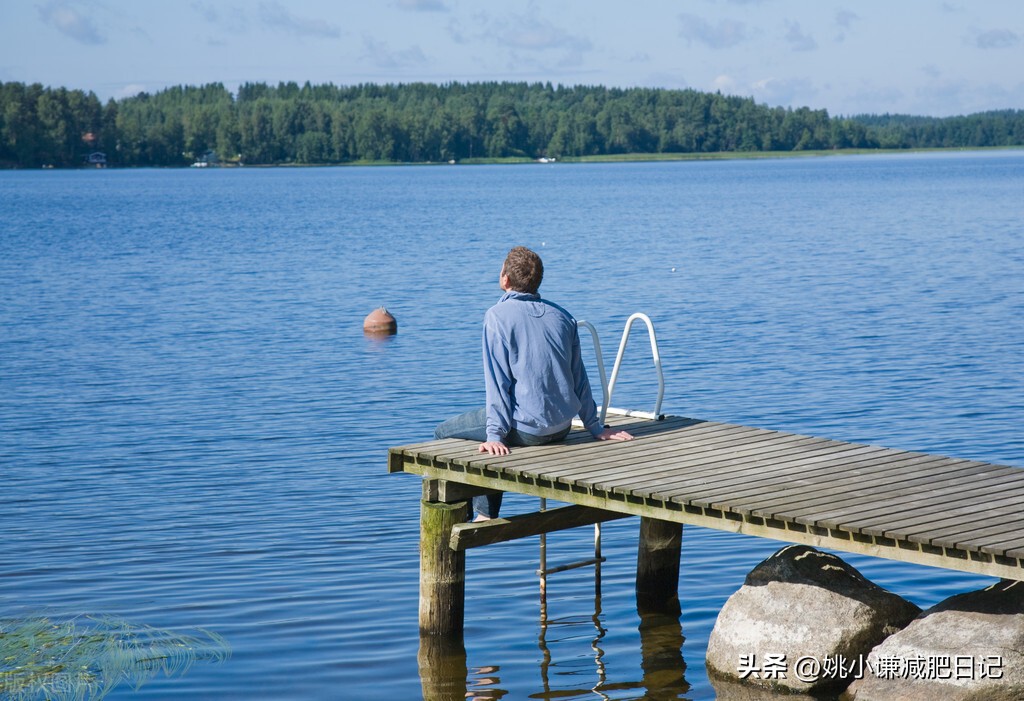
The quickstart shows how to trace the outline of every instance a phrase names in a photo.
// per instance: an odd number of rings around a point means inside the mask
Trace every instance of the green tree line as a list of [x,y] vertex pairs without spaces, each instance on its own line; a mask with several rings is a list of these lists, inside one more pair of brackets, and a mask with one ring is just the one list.
[[768,107],[751,99],[700,91],[501,82],[348,86],[246,83],[234,95],[221,84],[181,86],[103,103],[91,92],[12,82],[0,84],[0,167],[80,166],[91,152],[104,152],[108,164],[119,166],[182,166],[212,152],[222,160],[252,164],[325,164],[367,161],[426,162],[505,157],[554,158],[633,153],[699,153],[841,149],[1024,146],[1024,110],[1010,110],[947,118],[892,116],[830,117],[825,109]]

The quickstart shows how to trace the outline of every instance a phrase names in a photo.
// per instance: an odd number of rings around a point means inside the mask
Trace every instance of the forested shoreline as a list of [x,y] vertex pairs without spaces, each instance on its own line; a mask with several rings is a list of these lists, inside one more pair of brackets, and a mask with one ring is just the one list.
[[758,104],[753,99],[689,90],[552,85],[548,83],[365,84],[353,86],[246,83],[233,95],[224,85],[180,86],[103,103],[90,91],[0,82],[0,168],[81,167],[91,162],[120,167],[187,166],[199,160],[250,165],[335,164],[366,162],[439,162],[500,158],[564,158],[626,154],[698,154],[852,149],[966,148],[1024,146],[1024,110],[1003,110],[946,118],[882,115],[830,117],[826,110],[781,108]]

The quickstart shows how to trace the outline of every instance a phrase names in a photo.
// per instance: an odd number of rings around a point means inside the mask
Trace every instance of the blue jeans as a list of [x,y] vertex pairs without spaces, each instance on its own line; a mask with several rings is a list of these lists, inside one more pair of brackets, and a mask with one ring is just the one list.
[[[482,408],[456,416],[441,423],[435,430],[435,439],[456,438],[481,442],[487,442],[486,423],[486,410]],[[541,445],[562,440],[569,434],[570,426],[562,431],[548,436],[538,436],[513,429],[507,434],[503,442],[510,446],[530,446]],[[473,510],[476,514],[491,518],[497,518],[500,509],[503,493],[473,497]]]

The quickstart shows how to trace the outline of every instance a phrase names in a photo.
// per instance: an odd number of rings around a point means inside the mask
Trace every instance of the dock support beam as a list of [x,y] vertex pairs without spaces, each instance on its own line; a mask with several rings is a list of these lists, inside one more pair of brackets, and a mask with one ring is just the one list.
[[638,610],[642,613],[661,613],[678,616],[681,611],[678,596],[679,571],[681,552],[682,524],[645,517],[641,517],[637,565],[636,585]]
[[453,550],[449,545],[453,527],[467,518],[467,503],[463,501],[453,503],[433,502],[425,499],[421,501],[420,576],[419,623],[420,635],[462,636],[464,620],[465,598],[465,552]]

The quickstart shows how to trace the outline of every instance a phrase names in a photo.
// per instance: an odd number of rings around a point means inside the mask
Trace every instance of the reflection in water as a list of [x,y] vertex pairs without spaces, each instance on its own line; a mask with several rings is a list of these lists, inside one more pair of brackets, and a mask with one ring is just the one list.
[[[600,533],[598,529],[595,541],[595,579],[594,612],[591,619],[595,632],[591,642],[596,679],[594,685],[583,689],[553,689],[551,682],[552,668],[560,664],[553,660],[548,637],[554,626],[574,627],[578,622],[570,619],[552,620],[547,617],[546,577],[543,570],[544,554],[542,549],[540,633],[538,643],[542,656],[540,669],[543,692],[532,694],[531,698],[553,699],[592,694],[602,699],[611,699],[610,693],[627,690],[644,690],[644,699],[680,699],[691,688],[685,679],[685,664],[682,654],[683,637],[680,621],[678,601],[667,607],[668,612],[651,612],[638,607],[640,622],[639,627],[643,676],[640,681],[609,683],[604,650],[600,644],[608,632],[602,622],[600,566]],[[580,672],[562,670],[559,675],[575,675]]]
[[642,685],[647,691],[645,698],[656,699],[679,699],[691,686],[685,680],[685,662],[682,655],[683,636],[679,617],[654,613],[641,614],[641,621],[639,626],[643,674]]
[[469,669],[467,665],[467,656],[463,640],[459,637],[421,636],[418,657],[419,670],[424,701],[491,701],[502,698],[508,691],[499,688],[498,666],[488,666]]
[[466,697],[469,701],[489,701],[499,699],[506,695],[507,691],[496,687],[501,681],[496,675],[499,669],[496,665],[486,667],[474,668],[468,682]]
[[[640,650],[643,675],[638,682],[609,682],[602,643],[608,632],[602,621],[600,587],[594,595],[594,613],[588,620],[575,617],[551,619],[541,615],[538,643],[541,653],[541,691],[528,693],[530,699],[551,699],[592,696],[602,699],[618,698],[617,692],[639,690],[643,699],[685,699],[690,687],[685,678],[686,663],[683,659],[683,633],[678,614],[639,611]],[[496,665],[469,667],[466,661],[466,647],[461,638],[421,636],[419,656],[420,674],[424,701],[492,701],[505,697],[509,692],[501,687],[500,667]],[[580,655],[571,655],[559,662],[551,652],[551,646],[578,641],[580,628],[586,621],[594,627],[590,644],[593,666],[579,667]],[[554,675],[562,685],[567,680],[588,680],[585,687],[559,688],[551,683]]]
[[[638,693],[629,697],[655,700],[684,699],[690,687],[685,678],[685,664],[682,654],[683,636],[679,617],[671,614],[639,612],[639,627],[642,675],[641,680],[609,682],[603,642],[609,632],[602,621],[601,598],[599,588],[595,594],[593,615],[586,619],[571,617],[550,620],[541,616],[539,637],[541,689],[516,695],[537,699],[555,699],[592,696],[602,699],[621,698],[620,692],[634,690]],[[503,698],[511,692],[501,687],[500,667],[496,665],[468,668],[466,648],[461,637],[421,636],[418,660],[424,701],[492,701]],[[580,655],[573,654],[560,661],[552,653],[552,646],[578,640],[580,627],[585,624],[594,626],[590,644],[592,655],[588,655],[586,667],[579,667]],[[559,687],[551,682],[554,676],[563,684],[568,680],[587,680],[584,686]]]
[[[557,667],[560,663],[554,662],[548,640],[549,627],[565,625],[571,631],[578,622],[571,619],[548,621],[542,619],[538,644],[542,654],[540,671],[543,688],[541,693],[533,694],[531,698],[554,698],[574,696],[582,692],[573,690],[553,690],[550,679],[551,667]],[[604,651],[600,644],[607,632],[600,622],[600,596],[595,600],[595,613],[591,619],[596,632],[591,644],[596,671],[597,682],[589,690],[604,700],[610,698],[600,690],[607,684],[607,672],[604,661]],[[572,675],[578,673],[570,671],[558,673]],[[563,639],[557,638],[551,642],[557,643]]]
[[[552,699],[592,695],[602,699],[621,698],[616,692],[635,690],[642,692],[634,698],[655,699],[684,699],[690,687],[685,678],[685,664],[682,654],[683,637],[679,617],[662,614],[642,614],[639,627],[641,655],[642,678],[637,681],[609,682],[604,649],[601,644],[608,632],[601,622],[600,602],[598,598],[592,620],[595,632],[591,644],[594,668],[568,668],[578,659],[575,655],[568,661],[557,662],[551,652],[551,645],[571,640],[580,621],[569,619],[541,622],[541,630],[538,642],[542,655],[540,671],[543,691],[531,694],[531,698]],[[564,684],[565,678],[585,676],[595,680],[581,688],[553,688],[551,678],[556,675]],[[550,637],[560,627],[568,632],[565,637]]]
[[461,637],[428,636],[421,635],[418,656],[418,664],[424,701],[461,701],[467,697],[467,674],[466,651]]
[[[539,604],[539,637],[541,690],[527,694],[532,699],[554,699],[595,696],[608,701],[621,697],[619,692],[636,690],[640,692],[629,697],[655,700],[684,699],[690,687],[685,678],[685,664],[682,654],[683,638],[678,598],[652,609],[649,603],[638,602],[639,628],[642,676],[641,680],[610,682],[602,642],[609,633],[603,622],[601,587],[601,533],[599,523],[595,527],[594,558],[548,569],[546,535],[540,535]],[[499,665],[468,668],[465,646],[461,637],[452,638],[421,636],[418,660],[424,701],[454,701],[463,699],[490,701],[504,697],[509,691],[500,688]],[[548,616],[547,585],[548,574],[589,566],[594,568],[594,595],[593,614],[587,618],[571,617],[552,619]],[[559,662],[552,653],[552,645],[577,643],[583,625],[593,625],[590,646],[593,655],[586,655],[586,667],[579,666],[583,657],[575,654]],[[581,679],[591,680],[582,687],[561,687],[551,682],[554,675],[561,684]],[[546,510],[546,501],[541,499],[541,511]]]

